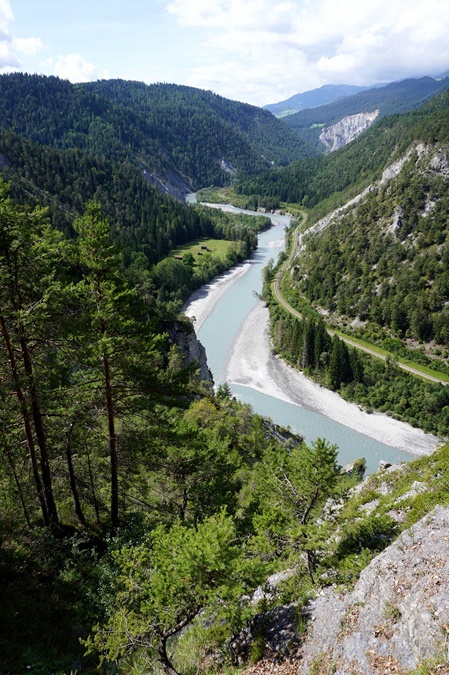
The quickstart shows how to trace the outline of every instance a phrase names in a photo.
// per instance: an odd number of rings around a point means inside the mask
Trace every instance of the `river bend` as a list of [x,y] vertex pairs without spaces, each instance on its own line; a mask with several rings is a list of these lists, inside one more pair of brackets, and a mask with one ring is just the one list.
[[[251,259],[217,278],[194,293],[184,308],[186,314],[193,319],[198,337],[206,349],[209,366],[217,384],[228,382],[234,395],[252,406],[255,411],[270,418],[277,423],[303,435],[308,443],[321,436],[338,445],[340,463],[345,464],[359,457],[365,457],[369,472],[377,469],[381,459],[394,463],[408,460],[414,456],[428,454],[434,450],[438,442],[437,438],[380,413],[369,414],[360,410],[356,405],[345,401],[338,395],[315,383],[271,353],[268,331],[268,310],[255,294],[261,292],[263,267],[283,250],[285,229],[289,223],[288,217],[275,215],[272,229],[259,234],[259,245]],[[235,212],[239,210],[231,206],[216,205],[220,208]]]

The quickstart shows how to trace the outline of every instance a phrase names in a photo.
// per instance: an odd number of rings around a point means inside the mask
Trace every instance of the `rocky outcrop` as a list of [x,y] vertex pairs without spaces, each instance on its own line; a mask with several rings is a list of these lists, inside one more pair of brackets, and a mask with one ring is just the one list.
[[379,109],[372,112],[360,113],[348,116],[331,126],[324,129],[319,136],[320,141],[325,145],[327,152],[332,152],[341,148],[354,139],[371,126],[379,114]]
[[164,194],[172,196],[181,201],[185,201],[186,195],[194,191],[194,187],[189,183],[171,171],[166,171],[165,174],[157,173],[151,171],[141,163],[142,173],[144,180]]
[[[449,508],[436,507],[433,511],[412,527],[401,534],[398,539],[371,562],[362,572],[353,590],[344,592],[334,587],[325,588],[318,597],[310,601],[301,612],[304,637],[298,629],[298,609],[294,602],[256,617],[253,625],[234,644],[246,655],[255,636],[261,636],[265,645],[264,660],[246,669],[243,675],[355,675],[407,675],[423,662],[435,659],[441,663],[449,659],[448,646],[449,622]],[[292,574],[292,569],[269,578],[269,592],[281,581]],[[446,674],[449,670],[449,664],[425,672]],[[259,599],[271,597],[258,588]]]
[[230,174],[231,176],[235,176],[236,174],[236,170],[234,166],[227,160],[223,158],[219,160],[220,168],[226,173]]
[[199,377],[202,381],[209,382],[212,386],[213,382],[212,375],[208,367],[205,348],[197,338],[192,325],[179,322],[175,322],[168,332],[170,342],[178,347],[179,351],[183,358],[185,365],[189,365],[193,363],[197,364],[199,368]]
[[334,589],[327,589],[308,606],[309,630],[301,650],[298,673],[308,673],[312,664],[321,663],[323,673],[328,671],[340,675],[378,675],[382,673],[406,673],[427,659],[447,653],[447,639],[449,631],[449,508],[436,507],[431,513],[403,534],[365,568],[352,592],[343,594]]
[[438,150],[432,157],[429,163],[429,169],[432,171],[440,174],[447,178],[449,175],[449,151],[447,147]]

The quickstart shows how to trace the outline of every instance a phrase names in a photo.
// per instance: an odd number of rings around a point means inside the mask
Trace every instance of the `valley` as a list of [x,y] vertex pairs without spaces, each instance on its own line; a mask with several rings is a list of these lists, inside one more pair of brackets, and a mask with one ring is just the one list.
[[[449,401],[449,99],[447,78],[417,78],[375,87],[313,92],[276,110],[329,96],[328,102],[277,118],[271,112],[192,87],[111,79],[76,84],[54,77],[14,73],[0,76],[0,501],[0,673],[89,673],[193,675],[296,672],[300,675],[349,674],[346,664],[355,659],[351,641],[358,626],[365,675],[445,672],[447,657],[440,650],[447,620],[446,565],[434,552],[447,549]],[[398,574],[411,560],[416,574],[405,577],[409,595],[402,593]],[[332,152],[325,153],[318,136],[333,125]],[[419,617],[427,588],[432,605],[421,627]],[[336,621],[325,622],[329,606]]]
[[[209,365],[217,384],[227,382],[240,400],[250,403],[256,412],[267,415],[283,426],[288,426],[296,433],[301,433],[309,443],[323,435],[339,445],[339,462],[344,465],[364,456],[369,473],[378,469],[380,459],[394,463],[407,460],[415,455],[426,454],[434,450],[439,441],[436,437],[382,416],[363,413],[353,404],[347,403],[334,394],[308,380],[278,359],[272,356],[268,336],[268,311],[254,296],[262,291],[262,268],[282,250],[284,229],[288,224],[288,217],[273,215],[274,227],[259,237],[259,245],[252,259],[195,292],[189,300],[184,310],[193,320],[199,339],[206,348]],[[254,391],[247,392],[247,387]],[[220,206],[225,209],[233,207]]]

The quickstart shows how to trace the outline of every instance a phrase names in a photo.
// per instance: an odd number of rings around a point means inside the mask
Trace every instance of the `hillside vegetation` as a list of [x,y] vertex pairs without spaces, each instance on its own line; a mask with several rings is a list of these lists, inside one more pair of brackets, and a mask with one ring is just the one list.
[[449,121],[448,117],[449,95],[446,91],[417,109],[401,115],[392,115],[382,119],[355,140],[340,150],[325,157],[294,163],[284,169],[277,169],[239,181],[235,186],[236,193],[252,199],[258,198],[261,205],[270,208],[277,208],[281,202],[300,203],[314,210],[308,224],[354,197],[365,188],[380,178],[384,169],[395,160],[401,158],[413,143],[421,141],[436,144],[449,142]]
[[142,83],[113,80],[77,85],[52,77],[18,74],[0,76],[0,130],[10,130],[36,143],[62,149],[76,148],[113,161],[127,161],[150,174],[157,173],[163,182],[180,179],[195,189],[212,184],[223,185],[237,171],[256,172],[275,164],[284,164],[312,153],[309,147],[293,132],[267,112],[253,106],[231,101],[206,91],[175,85],[161,84],[148,86]]
[[438,80],[428,77],[417,79],[409,79],[391,83],[382,87],[376,87],[347,96],[334,102],[286,116],[283,120],[288,126],[296,131],[300,137],[314,145],[322,153],[325,148],[318,139],[323,127],[331,126],[345,117],[361,113],[373,112],[379,110],[379,118],[395,114],[401,114],[419,106],[436,95],[445,91],[449,85],[449,78]]
[[[213,390],[204,363],[191,362],[185,355],[201,353],[190,323],[178,313],[182,300],[197,285],[249,255],[256,245],[256,231],[268,225],[267,217],[248,219],[185,205],[153,189],[149,174],[175,175],[196,185],[227,182],[233,167],[253,174],[238,184],[244,198],[309,204],[309,224],[380,177],[388,164],[410,152],[398,177],[367,192],[356,207],[312,237],[281,286],[302,308],[301,323],[274,309],[273,338],[291,360],[333,388],[393,414],[446,435],[449,419],[448,388],[399,379],[392,359],[380,370],[327,334],[325,320],[352,322],[406,350],[410,341],[437,339],[447,348],[446,304],[449,300],[446,245],[449,125],[448,93],[414,112],[383,119],[351,146],[334,155],[259,174],[271,161],[285,163],[305,146],[293,144],[273,116],[210,94],[172,85],[143,85],[116,81],[74,86],[55,78],[13,75],[0,77],[0,161],[7,182],[0,182],[0,594],[0,671],[7,673],[163,673],[167,675],[225,672],[270,654],[266,634],[270,610],[294,609],[293,639],[281,652],[286,657],[307,631],[305,606],[328,585],[351,586],[372,558],[437,504],[448,505],[448,446],[399,470],[377,475],[355,491],[365,466],[362,458],[342,472],[336,446],[321,437],[311,444],[259,416],[232,396],[226,383]],[[231,241],[225,256],[203,255],[200,263],[187,248],[194,239]],[[285,580],[273,594],[253,603],[254,592],[273,572]],[[181,261],[168,254],[178,245],[185,246]],[[274,270],[270,265],[264,282],[269,287]]]

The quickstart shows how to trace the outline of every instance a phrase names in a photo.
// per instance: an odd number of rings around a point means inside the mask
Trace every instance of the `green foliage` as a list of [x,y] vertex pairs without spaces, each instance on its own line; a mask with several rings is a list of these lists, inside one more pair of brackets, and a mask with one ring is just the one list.
[[342,557],[349,554],[358,554],[362,553],[364,549],[379,552],[388,546],[397,530],[397,523],[386,515],[380,516],[376,515],[373,516],[369,515],[354,522],[352,526],[346,526],[344,535],[338,546],[337,555]]
[[318,439],[310,446],[302,444],[282,452],[278,449],[266,452],[261,463],[254,466],[253,475],[243,493],[244,502],[250,510],[254,511],[253,522],[255,536],[252,547],[268,559],[287,557],[289,564],[297,562],[300,554],[306,553],[308,572],[312,580],[317,552],[323,547],[326,536],[323,529],[315,526],[316,520],[327,498],[337,491],[339,471],[336,461],[336,446],[332,446],[322,439]]
[[408,671],[406,675],[444,675],[447,670],[449,665],[447,656],[444,652],[444,650],[441,650],[441,656],[429,659],[424,662],[411,671]]
[[[16,75],[0,79],[3,132],[0,149],[9,162],[13,196],[29,207],[10,201],[5,186],[0,187],[0,310],[3,348],[0,363],[0,491],[2,502],[0,563],[2,594],[0,660],[10,672],[64,672],[96,665],[98,656],[120,672],[179,669],[194,674],[210,649],[226,649],[226,639],[249,617],[248,596],[268,572],[295,565],[295,577],[280,588],[274,602],[304,596],[321,584],[350,580],[403,528],[449,498],[447,449],[407,466],[399,476],[374,477],[367,487],[344,503],[352,479],[339,475],[335,447],[320,438],[309,448],[294,437],[280,445],[276,429],[233,398],[227,385],[207,395],[165,335],[167,308],[178,308],[186,292],[218,272],[212,256],[198,266],[187,254],[181,261],[164,259],[171,248],[205,236],[232,240],[226,266],[245,258],[255,246],[256,231],[269,223],[184,206],[155,192],[146,181],[150,169],[183,171],[193,181],[227,181],[216,157],[228,157],[241,169],[262,169],[262,146],[273,149],[274,161],[287,162],[300,146],[280,143],[281,128],[250,107],[225,101],[209,93],[172,86],[114,82],[74,86],[53,78]],[[362,258],[366,248],[382,248],[374,223],[378,217],[390,217],[388,199],[404,208],[401,235],[416,237],[416,259],[409,250],[406,262],[415,264],[407,289],[418,301],[409,316],[398,304],[384,325],[392,331],[409,330],[415,335],[445,335],[444,315],[430,303],[444,298],[445,182],[430,187],[412,176],[414,157],[391,192],[373,196],[359,214],[371,224],[362,238],[346,234],[328,249],[326,284],[308,274],[322,300],[350,313],[338,289],[339,259],[349,264],[352,242]],[[277,348],[316,377],[369,406],[408,415],[413,423],[447,429],[449,408],[445,390],[400,377],[393,361],[384,365],[360,359],[335,336],[331,341],[317,312],[301,301],[301,322],[274,308],[272,330]],[[385,145],[373,154],[373,136],[332,158],[300,166],[311,202],[330,193],[329,179],[339,191],[373,176],[394,148],[406,147],[400,136],[409,123],[425,137],[446,138],[445,97],[412,116],[380,123]],[[269,205],[278,204],[282,173],[274,169],[267,189],[251,178],[251,190]],[[388,288],[380,287],[379,300],[366,309],[378,326]],[[391,274],[399,260],[392,244],[392,258],[377,256],[377,267]],[[388,514],[402,495],[406,524],[397,526]],[[341,499],[341,513],[326,521],[324,507],[328,498]],[[86,643],[91,654],[83,660],[77,640],[94,625],[98,626]],[[419,211],[436,196],[444,201],[423,223]],[[290,198],[303,188],[294,182],[295,166],[282,188]],[[362,276],[368,286],[375,271],[363,257]],[[380,501],[370,516],[360,507],[375,497]],[[300,270],[294,271],[289,302],[300,284]],[[275,271],[270,265],[265,275],[265,297]],[[69,242],[49,226],[51,222],[73,238]],[[428,489],[415,495],[411,487],[418,480]],[[423,287],[422,279],[434,274],[434,288]],[[173,133],[174,129],[184,129],[186,143]],[[343,172],[342,156],[354,163]],[[388,481],[392,495],[379,488]],[[379,339],[400,340],[388,333]],[[36,204],[49,205],[47,215]],[[161,143],[168,152],[159,158]],[[203,154],[205,142],[213,154]]]
[[107,623],[103,627],[97,626],[93,635],[86,643],[88,651],[101,651],[104,660],[112,661],[129,650],[138,646],[155,651],[166,672],[173,672],[172,665],[167,653],[167,640],[177,634],[202,612],[207,612],[217,620],[233,617],[237,620],[242,611],[240,604],[248,583],[254,583],[257,577],[245,561],[241,547],[235,543],[235,533],[232,520],[223,513],[207,519],[196,528],[188,528],[176,523],[167,531],[160,527],[155,529],[143,545],[118,551],[114,557],[118,569],[117,594],[110,609]]
[[[442,176],[434,176],[427,157],[419,162],[415,156],[403,168],[397,179],[370,193],[356,209],[349,210],[345,216],[318,235],[309,237],[306,250],[301,257],[301,273],[296,277],[297,288],[311,300],[330,310],[337,308],[340,314],[373,322],[387,329],[397,339],[406,336],[420,341],[436,339],[443,346],[446,342],[446,312],[444,307],[448,294],[446,259],[448,255],[447,222],[449,204],[447,180]],[[384,346],[397,349],[396,343],[387,342]],[[426,212],[424,205],[434,203],[433,208]]]
[[277,168],[260,175],[241,179],[235,186],[236,194],[252,197],[258,197],[263,207],[265,199],[274,199],[285,202],[292,202],[312,208],[321,205],[312,211],[310,221],[311,223],[354,197],[375,180],[381,177],[383,169],[394,160],[404,155],[406,151],[414,142],[421,141],[435,144],[448,142],[449,134],[449,124],[448,109],[449,95],[446,91],[415,110],[401,115],[392,115],[382,119],[352,142],[340,150],[324,157],[296,162],[282,169]]
[[323,320],[319,315],[304,304],[302,308],[305,312],[302,319],[289,315],[272,304],[270,308],[271,328],[272,339],[277,350],[293,365],[313,375],[319,380],[334,390],[340,389],[342,383],[361,381],[363,377],[363,365],[355,350],[349,351],[345,343],[335,335],[330,338]]
[[[150,173],[158,172],[160,177],[174,174],[197,187],[213,184],[218,185],[228,183],[233,170],[260,171],[272,161],[283,165],[311,151],[309,147],[292,131],[269,113],[253,106],[228,100],[211,93],[192,88],[166,84],[146,85],[142,83],[111,80],[79,85],[73,85],[57,78],[17,73],[0,78],[1,129],[10,130],[39,144],[62,149],[78,148],[92,156],[110,157],[114,162],[128,161],[147,172],[149,180],[154,180]],[[229,174],[221,166],[221,157],[233,168]]]

